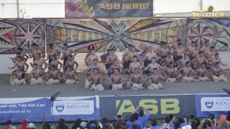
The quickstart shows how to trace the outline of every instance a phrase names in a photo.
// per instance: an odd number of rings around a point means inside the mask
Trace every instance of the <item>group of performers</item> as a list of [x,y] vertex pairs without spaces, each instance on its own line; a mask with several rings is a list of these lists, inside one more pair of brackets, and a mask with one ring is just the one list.
[[[106,54],[100,55],[101,62],[95,52],[93,45],[88,46],[89,53],[86,55],[85,59],[86,69],[79,68],[78,71],[87,72],[87,77],[85,83],[85,88],[92,90],[100,91],[104,90],[104,82],[107,80],[109,88],[113,90],[121,90],[125,87],[135,90],[139,90],[147,88],[148,89],[163,89],[163,82],[192,81],[227,81],[225,74],[230,72],[222,69],[220,65],[227,66],[221,60],[218,51],[215,50],[213,46],[209,46],[209,42],[207,41],[202,49],[193,41],[190,46],[185,47],[182,43],[180,39],[178,39],[176,44],[173,44],[170,48],[167,43],[162,41],[157,49],[153,50],[152,46],[147,47],[140,55],[136,50],[135,46],[129,45],[127,50],[123,55],[122,61],[120,60],[116,54],[114,49],[108,49]],[[74,59],[77,53],[74,51],[68,48],[67,44],[64,44],[62,53],[55,47],[51,43],[47,51],[47,56],[45,55],[45,51],[35,44],[33,44],[32,53],[30,56],[23,53],[21,48],[19,48],[15,58],[11,58],[14,63],[14,67],[7,67],[10,69],[18,68],[12,72],[11,81],[11,85],[21,84],[25,84],[30,81],[30,84],[57,84],[64,81],[67,84],[73,84],[78,83],[77,69],[79,65]],[[33,58],[33,63],[29,63],[32,68],[31,73],[25,73],[30,66],[26,63],[28,58]],[[105,69],[104,71],[98,63],[105,63]],[[59,62],[59,59],[63,60],[63,63]],[[124,77],[121,72],[125,73]],[[63,68],[63,72],[59,71]],[[48,72],[45,72],[48,67]]]

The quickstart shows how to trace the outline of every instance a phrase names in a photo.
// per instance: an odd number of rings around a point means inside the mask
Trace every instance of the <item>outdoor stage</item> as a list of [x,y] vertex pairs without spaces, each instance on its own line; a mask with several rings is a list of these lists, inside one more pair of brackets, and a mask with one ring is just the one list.
[[[61,92],[60,97],[82,96],[93,96],[97,95],[102,96],[122,96],[137,95],[160,94],[164,95],[171,94],[186,94],[207,93],[224,93],[221,88],[230,88],[230,81],[226,82],[215,82],[211,81],[207,82],[185,82],[165,83],[163,84],[164,88],[163,90],[140,90],[136,91],[128,89],[125,89],[121,91],[113,91],[109,89],[108,88],[106,84],[106,90],[104,91],[91,91],[87,89],[84,88],[86,74],[84,73],[79,73],[78,78],[79,76],[79,84],[71,85],[64,84],[50,85],[45,84],[41,85],[28,85],[30,84],[22,85],[10,85],[9,79],[11,75],[0,75],[0,88],[1,86],[0,94],[0,98],[5,98],[38,97],[49,97],[53,94],[57,92]],[[230,80],[230,75],[229,73],[226,77]]]

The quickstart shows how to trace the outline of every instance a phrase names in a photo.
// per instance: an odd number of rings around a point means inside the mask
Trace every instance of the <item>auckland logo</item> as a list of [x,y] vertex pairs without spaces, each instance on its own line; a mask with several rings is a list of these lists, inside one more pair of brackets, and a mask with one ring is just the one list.
[[205,102],[205,106],[209,109],[211,109],[212,108],[214,104],[213,99],[206,99]]
[[55,106],[57,111],[60,113],[64,110],[64,106],[65,107],[63,103],[57,103],[59,104],[55,104],[57,105]]

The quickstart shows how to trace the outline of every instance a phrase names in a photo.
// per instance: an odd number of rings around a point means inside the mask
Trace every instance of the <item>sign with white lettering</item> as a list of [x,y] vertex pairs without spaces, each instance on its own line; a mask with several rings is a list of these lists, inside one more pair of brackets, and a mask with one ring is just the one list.
[[[23,118],[26,118],[34,116],[43,115],[43,113],[48,114],[48,115],[51,114],[51,110],[46,110],[50,108],[50,99],[46,98],[12,98],[8,99],[4,98],[6,99],[0,99],[0,118],[1,122],[6,122],[6,120],[13,119],[18,119],[18,121],[13,121],[16,122],[21,122],[22,117]],[[38,122],[42,121],[42,117],[38,117],[34,118],[30,118],[29,121]]]
[[68,18],[75,18],[94,17],[99,17],[103,18],[104,17],[152,17],[153,15],[153,0],[66,0],[65,7],[65,17]]
[[85,100],[81,101],[54,101],[54,115],[80,115],[85,114],[83,115],[93,114],[94,112],[94,101],[92,100]]
[[195,95],[196,109],[196,116],[199,117],[208,117],[209,114],[213,114],[217,115],[222,114],[226,114],[227,116],[227,111],[229,111],[230,109],[230,96],[225,94],[216,94],[210,95],[206,94],[208,95]]

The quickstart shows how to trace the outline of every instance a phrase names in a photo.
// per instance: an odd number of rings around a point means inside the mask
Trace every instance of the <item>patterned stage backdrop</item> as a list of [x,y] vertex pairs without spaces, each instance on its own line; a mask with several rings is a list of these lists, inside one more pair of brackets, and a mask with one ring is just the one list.
[[209,41],[210,46],[215,46],[215,49],[222,51],[230,51],[230,19],[168,19],[164,20],[158,19],[142,19],[120,20],[109,19],[107,20],[96,19],[90,20],[85,20],[68,19],[64,20],[47,20],[47,44],[54,44],[58,46],[61,50],[63,44],[67,43],[70,48],[78,52],[88,52],[87,47],[90,44],[94,44],[97,52],[106,52],[107,48],[112,48],[119,52],[124,52],[127,48],[128,44],[135,45],[138,51],[143,51],[146,47],[150,45],[157,49],[160,41],[164,41],[169,43],[171,45],[176,42],[179,37],[185,45],[190,45],[191,42],[194,41],[202,48],[205,41]]
[[119,52],[124,52],[129,44],[135,45],[138,51],[143,51],[146,47],[150,45],[157,49],[160,41],[168,42],[171,46],[179,37],[185,45],[189,45],[194,40],[202,49],[205,41],[209,41],[210,46],[215,46],[215,49],[222,51],[230,51],[230,19],[154,19],[131,19],[123,20],[109,19],[105,20],[97,19],[88,20],[68,19],[64,20],[47,20],[46,29],[46,36],[45,33],[45,26],[44,24],[45,20],[6,20],[0,21],[0,54],[15,54],[17,47],[23,48],[24,52],[29,53],[31,52],[31,46],[33,43],[37,44],[44,49],[45,45],[45,36],[47,45],[52,44],[56,45],[61,51],[64,43],[67,43],[70,48],[78,52],[83,53],[88,52],[87,47],[90,44],[94,44],[97,52],[106,52],[107,48],[112,48]]
[[45,47],[45,20],[1,20],[0,23],[0,54],[15,54],[17,50],[17,48],[23,48],[23,51],[26,53],[31,53],[32,45],[34,43],[38,45],[42,48],[44,49]]

